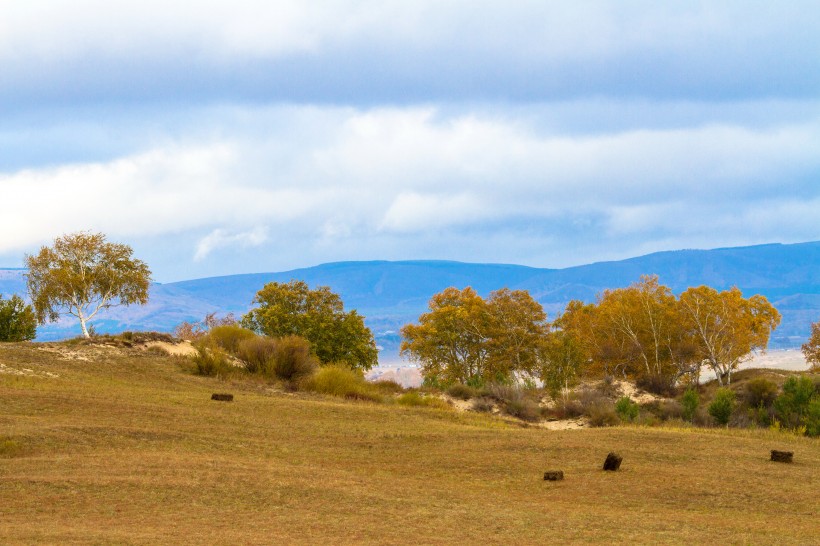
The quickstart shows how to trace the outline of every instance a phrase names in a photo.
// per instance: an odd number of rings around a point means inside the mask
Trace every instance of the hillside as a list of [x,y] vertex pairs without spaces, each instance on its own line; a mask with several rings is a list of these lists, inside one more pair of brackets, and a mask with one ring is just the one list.
[[[560,431],[518,426],[484,415],[343,400],[283,391],[251,379],[229,382],[189,375],[180,359],[135,349],[54,344],[0,344],[0,468],[1,544],[213,544],[444,544],[683,543],[805,544],[817,541],[818,496],[811,493],[820,462],[817,440],[764,430],[623,427]],[[620,472],[602,472],[603,458],[613,449],[625,457]],[[771,448],[794,451],[795,464],[785,465],[768,461]],[[548,483],[541,478],[550,469],[564,470],[565,481]],[[233,392],[234,403],[213,402],[213,392]]]
[[[301,279],[312,285],[327,285],[342,295],[347,307],[364,315],[382,347],[384,360],[395,359],[398,345],[398,330],[403,324],[416,320],[433,294],[449,286],[472,286],[483,295],[502,287],[529,290],[545,307],[551,317],[559,313],[570,299],[592,300],[604,289],[626,286],[644,274],[656,274],[676,292],[704,283],[722,290],[736,284],[747,295],[760,293],[768,297],[784,316],[771,344],[775,348],[796,348],[808,336],[810,323],[820,319],[820,241],[796,244],[776,244],[708,250],[686,250],[662,252],[620,261],[604,262],[562,269],[548,269],[496,264],[473,264],[441,261],[363,262],[341,262],[283,272],[236,275],[153,285],[148,306],[112,310],[96,325],[98,331],[149,330],[169,331],[182,320],[198,320],[210,312],[242,314],[247,310],[255,292],[267,282]],[[0,270],[0,294],[24,293],[23,270]],[[39,339],[46,340],[75,335],[77,330],[70,321],[40,329]]]

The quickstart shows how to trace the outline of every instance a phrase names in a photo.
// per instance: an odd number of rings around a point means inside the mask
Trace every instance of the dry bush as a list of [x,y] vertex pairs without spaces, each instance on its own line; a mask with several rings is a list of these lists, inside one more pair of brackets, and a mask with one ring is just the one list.
[[274,374],[280,379],[288,381],[298,381],[313,374],[319,366],[318,360],[310,353],[310,343],[305,339],[295,335],[276,339],[276,348],[273,358],[272,366]]
[[235,325],[224,325],[215,327],[210,329],[204,339],[234,356],[238,355],[239,345],[242,341],[254,338],[256,335],[253,331],[246,329],[234,324]]
[[585,412],[589,420],[590,425],[594,427],[604,427],[617,425],[620,421],[613,404],[608,400],[597,402],[586,407]]
[[194,366],[194,373],[206,376],[218,377],[227,375],[234,371],[235,367],[231,363],[229,357],[223,350],[216,346],[203,344],[194,345],[197,352],[191,356],[191,360]]
[[344,398],[377,401],[383,401],[381,395],[366,382],[362,374],[347,367],[339,365],[330,365],[321,368],[314,374],[302,380],[299,385],[302,389]]
[[247,371],[251,373],[259,373],[264,375],[273,372],[271,364],[276,353],[278,344],[276,340],[264,337],[254,336],[240,341],[238,347],[237,356],[243,363]]
[[602,379],[597,386],[598,391],[605,396],[612,398],[616,397],[620,393],[618,386],[615,381],[614,377],[610,375],[605,375]]
[[668,397],[674,397],[677,393],[677,389],[670,383],[670,379],[668,377],[660,375],[642,375],[636,379],[635,383],[637,387],[647,392],[661,396]]
[[763,377],[758,377],[750,380],[746,383],[743,395],[744,402],[751,408],[770,408],[777,397],[778,393],[778,388],[777,384]]
[[514,385],[494,384],[490,384],[481,394],[502,403],[517,402],[524,400],[526,396],[525,392],[519,387]]
[[460,383],[456,383],[447,389],[447,394],[454,398],[464,400],[469,400],[477,396],[477,391],[473,388],[469,386]]
[[430,407],[440,409],[449,409],[450,406],[443,400],[434,396],[424,396],[416,391],[411,391],[403,394],[396,399],[396,403],[406,406],[417,406]]
[[493,399],[486,397],[482,396],[474,399],[471,406],[473,411],[484,413],[489,413],[493,411],[495,405]]
[[504,410],[507,414],[529,422],[536,422],[540,420],[542,416],[541,409],[537,403],[529,399],[524,398],[520,400],[512,400],[506,403],[504,407]]
[[194,341],[201,339],[212,329],[216,327],[236,325],[238,322],[232,312],[222,318],[218,318],[214,312],[206,315],[202,321],[196,322],[190,322],[186,321],[181,323],[174,328],[174,337],[181,340]]
[[405,388],[400,384],[393,380],[389,380],[383,379],[372,382],[371,385],[379,392],[386,394],[395,394],[404,392]]

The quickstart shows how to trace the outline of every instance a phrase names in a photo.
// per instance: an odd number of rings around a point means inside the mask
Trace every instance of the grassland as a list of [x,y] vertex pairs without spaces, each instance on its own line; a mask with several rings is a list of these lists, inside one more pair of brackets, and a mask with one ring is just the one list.
[[[0,543],[177,544],[367,543],[390,544],[498,544],[621,543],[818,544],[820,441],[769,431],[621,427],[557,432],[517,426],[486,416],[442,410],[367,403],[280,392],[252,379],[226,382],[191,375],[182,368],[180,359],[117,349],[0,344],[0,520]],[[611,449],[625,457],[621,471],[607,474],[599,469]],[[795,451],[794,465],[769,462],[770,448]],[[544,470],[563,469],[564,482],[543,482]],[[209,400],[212,392],[232,392],[236,398],[232,404]]]

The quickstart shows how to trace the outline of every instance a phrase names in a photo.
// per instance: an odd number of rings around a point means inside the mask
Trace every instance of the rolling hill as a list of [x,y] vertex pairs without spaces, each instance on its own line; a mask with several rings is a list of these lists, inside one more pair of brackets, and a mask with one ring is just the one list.
[[[505,264],[477,264],[442,261],[397,261],[340,262],[281,272],[224,276],[153,285],[149,304],[141,307],[115,308],[95,323],[97,331],[150,330],[169,331],[182,320],[198,320],[210,312],[242,314],[246,312],[255,293],[267,282],[300,279],[311,285],[327,285],[342,296],[347,309],[356,309],[365,316],[383,350],[383,360],[395,359],[399,341],[398,330],[403,324],[416,320],[433,294],[449,286],[472,286],[483,295],[502,287],[527,290],[544,305],[550,316],[556,316],[570,299],[592,301],[603,289],[627,286],[645,274],[657,274],[662,282],[678,293],[689,287],[705,284],[724,290],[736,284],[746,295],[763,294],[782,312],[783,320],[772,341],[772,348],[798,347],[808,335],[811,322],[820,319],[820,245],[819,241],[795,244],[775,244],[707,250],[686,250],[661,252],[620,261],[602,262],[561,269],[547,269]],[[24,269],[0,269],[0,294],[25,293]],[[38,340],[51,340],[76,335],[78,329],[72,321],[63,321],[40,328]]]

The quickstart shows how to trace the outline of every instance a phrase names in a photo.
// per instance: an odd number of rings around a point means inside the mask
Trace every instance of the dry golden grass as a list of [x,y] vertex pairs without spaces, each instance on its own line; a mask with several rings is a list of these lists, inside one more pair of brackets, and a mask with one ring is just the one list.
[[[253,380],[224,382],[188,375],[175,358],[112,349],[76,348],[72,360],[33,345],[0,345],[0,363],[29,375],[0,374],[0,543],[181,544],[366,543],[389,544],[506,544],[617,543],[806,544],[818,542],[820,442],[775,432],[648,428],[622,428],[557,431],[512,426],[489,417],[444,410],[386,405],[276,392]],[[625,456],[621,472],[605,473],[599,469],[610,449]],[[794,465],[768,462],[770,448],[795,451]],[[564,482],[543,482],[544,470],[563,469]],[[212,392],[233,392],[234,403],[211,402]]]

